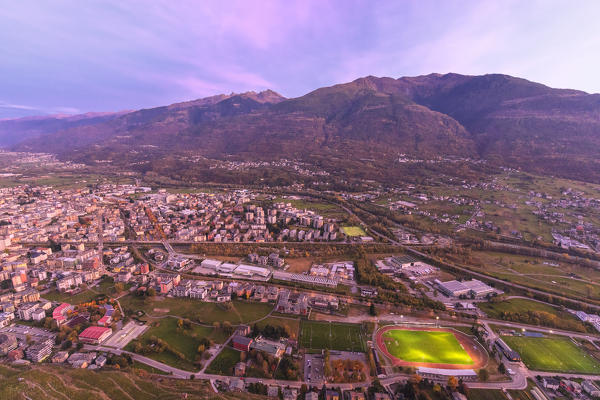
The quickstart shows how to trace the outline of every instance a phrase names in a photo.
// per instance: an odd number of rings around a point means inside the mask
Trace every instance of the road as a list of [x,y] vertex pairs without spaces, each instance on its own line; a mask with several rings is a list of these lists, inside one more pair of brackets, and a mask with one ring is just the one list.
[[[189,379],[193,374],[195,379],[214,380],[229,382],[234,379],[240,379],[235,377],[208,374],[201,371],[195,372],[187,371],[172,367],[144,356],[119,349],[98,345],[85,345],[84,349],[92,351],[100,351],[107,352],[119,355],[124,354],[128,354],[134,360],[148,365],[164,372],[170,373],[172,377],[182,379]],[[294,381],[258,378],[244,377],[243,380],[248,383],[260,382],[266,385],[272,385],[287,386],[295,388],[300,388],[304,382],[300,381]],[[343,390],[350,390],[359,387],[367,387],[371,384],[368,382],[356,384],[335,384],[330,386],[340,387]]]

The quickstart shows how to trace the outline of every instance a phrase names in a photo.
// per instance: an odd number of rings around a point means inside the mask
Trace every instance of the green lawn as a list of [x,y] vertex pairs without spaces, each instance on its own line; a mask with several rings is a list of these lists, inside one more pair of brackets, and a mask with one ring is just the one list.
[[519,353],[523,361],[531,370],[564,372],[569,373],[600,374],[600,363],[581,348],[577,346],[569,339],[560,337],[551,337],[539,338],[512,336],[506,336],[502,338],[511,348]]
[[175,315],[180,317],[207,324],[218,322],[228,321],[234,325],[242,323],[250,323],[261,318],[266,316],[273,308],[271,304],[240,301],[233,301],[231,309],[227,309],[224,305],[214,303],[202,302],[198,300],[186,298],[169,298],[156,296],[153,300],[144,297],[140,297],[130,294],[120,299],[120,303],[125,311],[134,312],[138,310],[143,310],[149,317],[153,317],[165,315]]
[[206,370],[206,373],[212,374],[227,375],[232,375],[234,366],[240,361],[240,351],[234,349],[229,347],[224,347],[221,351],[209,366]]
[[474,363],[471,358],[451,332],[429,331],[417,331],[396,329],[388,331],[383,335],[387,350],[396,358],[409,362],[423,362],[449,364],[469,365]]
[[[212,328],[194,325],[192,329],[184,332],[177,329],[177,319],[168,317],[158,320],[159,325],[151,327],[138,339],[144,344],[153,336],[162,339],[166,342],[174,349],[182,353],[186,359],[181,359],[167,350],[161,353],[150,353],[145,356],[172,366],[187,370],[194,371],[198,369],[194,364],[198,347],[202,338],[207,338],[217,343],[223,343],[228,338],[223,333]],[[132,351],[133,347],[130,343],[125,349]]]
[[98,295],[98,294],[88,289],[86,289],[76,295],[72,295],[65,293],[60,292],[55,290],[41,295],[41,297],[51,301],[60,302],[66,302],[70,304],[78,304],[88,302],[94,300]]
[[345,226],[347,227],[342,227],[343,230],[345,235],[352,237],[367,236],[366,232],[360,227],[358,226]]
[[319,350],[324,349],[346,351],[355,351],[362,352],[366,351],[366,345],[363,334],[361,330],[361,325],[355,324],[335,323],[312,321],[302,321],[300,329],[300,345],[306,349]]

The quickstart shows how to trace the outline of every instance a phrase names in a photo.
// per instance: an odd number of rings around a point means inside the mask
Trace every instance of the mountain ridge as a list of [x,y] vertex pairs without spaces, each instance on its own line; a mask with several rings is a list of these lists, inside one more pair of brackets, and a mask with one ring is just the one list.
[[109,154],[114,157],[145,145],[158,147],[153,157],[163,157],[167,154],[196,154],[211,158],[231,156],[250,159],[283,158],[309,159],[315,155],[334,157],[343,153],[362,158],[378,158],[389,161],[402,154],[426,158],[450,156],[481,158],[500,165],[519,167],[534,171],[573,177],[584,171],[585,179],[600,181],[600,95],[569,89],[556,89],[537,83],[503,74],[465,75],[450,73],[397,78],[366,76],[350,82],[316,89],[302,96],[287,99],[272,90],[216,96],[131,112],[99,121],[91,120],[35,137],[29,137],[13,145],[13,149],[32,151],[44,150],[58,154],[63,158],[92,162]]

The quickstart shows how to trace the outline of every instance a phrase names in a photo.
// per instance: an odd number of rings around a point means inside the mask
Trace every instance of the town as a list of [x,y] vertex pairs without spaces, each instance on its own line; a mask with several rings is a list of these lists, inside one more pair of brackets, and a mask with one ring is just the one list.
[[[441,393],[453,399],[469,398],[477,392],[529,393],[536,398],[595,397],[600,392],[593,376],[600,375],[600,362],[596,355],[600,326],[599,310],[573,301],[558,308],[546,299],[526,297],[511,282],[499,284],[492,276],[477,274],[440,263],[428,254],[400,246],[424,241],[390,241],[354,215],[331,211],[331,206],[294,195],[279,195],[236,189],[180,193],[136,184],[104,184],[86,188],[58,190],[48,186],[14,186],[0,189],[1,290],[0,295],[0,356],[12,366],[43,365],[101,371],[144,368],[159,376],[209,381],[214,392],[246,392],[280,398],[373,399],[400,398],[410,391]],[[547,269],[564,268],[565,260],[531,256],[495,256],[498,250],[477,255],[518,269],[523,261]],[[552,232],[562,248],[582,247],[564,238],[576,237],[594,245],[593,238],[564,230]],[[545,346],[556,346],[573,359],[538,358]],[[451,250],[452,240],[443,244],[444,235],[433,234],[431,242]],[[416,209],[402,200],[398,210]],[[588,206],[596,202],[577,194]],[[356,195],[344,196],[350,205]],[[521,316],[518,310],[537,310]],[[573,196],[572,191],[564,190],[563,197]],[[407,238],[417,237],[413,229]],[[452,356],[443,355],[452,347]]]

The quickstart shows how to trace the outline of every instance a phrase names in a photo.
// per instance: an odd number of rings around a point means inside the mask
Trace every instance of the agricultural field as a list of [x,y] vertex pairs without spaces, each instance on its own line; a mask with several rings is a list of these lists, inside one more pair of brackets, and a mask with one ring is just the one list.
[[[206,338],[217,343],[224,343],[228,336],[216,328],[193,325],[191,329],[187,330],[178,329],[177,324],[178,318],[168,317],[154,322],[152,327],[147,330],[138,340],[143,344],[147,344],[150,338],[154,336],[165,341],[170,347],[184,356],[183,360],[168,350],[160,353],[149,353],[144,355],[146,356],[174,367],[190,371],[195,371],[198,369],[194,364],[197,354],[197,350],[200,343],[200,339]],[[133,351],[133,342],[126,346],[126,350]]]
[[217,356],[207,368],[205,372],[211,374],[226,375],[232,375],[234,366],[240,361],[240,351],[234,349],[230,347],[224,347],[221,351]]
[[342,227],[342,229],[345,235],[352,237],[368,236],[367,235],[367,234],[361,227],[357,226],[344,226],[346,227]]
[[13,367],[5,365],[0,365],[0,398],[8,400],[44,399],[49,400],[81,400],[98,399],[115,400],[119,399],[142,400],[152,399],[177,400],[185,397],[189,400],[196,399],[253,399],[264,398],[246,393],[220,393],[216,395],[212,390],[207,381],[201,381],[174,379],[170,379],[164,376],[150,376],[147,371],[136,369],[131,371],[123,370],[110,370],[94,371],[61,367],[56,365],[48,366],[41,364],[31,367]]
[[511,348],[519,353],[526,366],[532,370],[537,371],[552,371],[570,373],[600,374],[600,362],[587,353],[567,338],[555,337],[547,337],[543,338],[512,336],[501,337]]
[[411,330],[395,329],[387,331],[383,335],[385,346],[391,355],[401,360],[408,362],[418,362],[442,364],[447,364],[468,365],[473,364],[473,360],[460,344],[453,333],[440,331],[419,331]]
[[353,324],[310,321],[303,321],[300,325],[300,346],[312,350],[319,350],[326,349],[333,350],[362,352],[366,351],[366,345],[361,325]]
[[131,314],[139,310],[144,311],[149,318],[170,315],[189,319],[195,322],[199,322],[210,325],[216,322],[221,322],[228,321],[233,325],[245,323],[251,323],[268,315],[272,310],[274,306],[264,303],[259,303],[239,301],[232,301],[230,308],[226,305],[216,303],[202,302],[194,299],[184,298],[178,298],[156,297],[151,299],[146,297],[139,297],[132,294],[120,298],[120,303],[126,313]]

